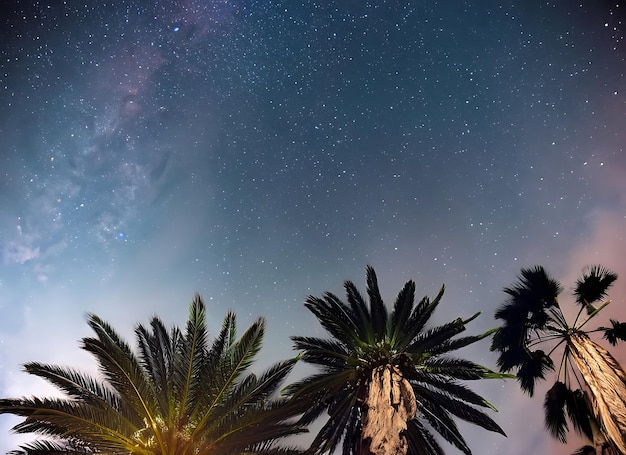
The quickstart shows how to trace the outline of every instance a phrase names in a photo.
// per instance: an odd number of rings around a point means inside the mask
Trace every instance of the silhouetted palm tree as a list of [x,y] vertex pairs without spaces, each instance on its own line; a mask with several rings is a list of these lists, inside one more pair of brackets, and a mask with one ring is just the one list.
[[390,313],[383,303],[374,270],[367,267],[367,282],[368,306],[352,282],[346,280],[347,304],[328,291],[320,298],[309,296],[305,304],[332,338],[327,339],[299,336],[292,337],[296,349],[302,351],[302,359],[322,370],[286,388],[294,398],[310,404],[301,421],[309,425],[327,410],[329,418],[312,443],[310,451],[315,454],[332,453],[343,440],[343,454],[444,454],[430,428],[466,454],[471,453],[455,422],[456,417],[504,435],[502,429],[479,408],[495,409],[485,400],[459,381],[503,377],[489,369],[469,361],[449,356],[451,352],[489,336],[492,330],[480,335],[455,338],[478,313],[468,319],[459,318],[443,325],[427,329],[426,325],[439,304],[444,291],[443,286],[433,302],[426,296],[415,306],[415,283],[409,280],[400,292]]
[[25,370],[48,381],[65,394],[66,398],[25,398],[0,400],[0,412],[26,417],[13,428],[17,433],[33,433],[43,438],[22,446],[15,454],[134,454],[141,455],[276,454],[299,453],[296,449],[278,447],[274,441],[303,431],[301,426],[293,424],[294,409],[285,405],[285,399],[274,397],[277,389],[294,365],[295,359],[276,364],[259,376],[247,372],[260,348],[264,330],[264,320],[259,318],[237,340],[235,315],[229,311],[223,322],[219,335],[209,344],[205,318],[205,306],[197,294],[191,303],[189,318],[184,331],[174,327],[168,331],[159,318],[152,318],[149,327],[139,325],[135,330],[138,348],[136,354],[108,323],[92,314],[87,321],[95,333],[95,337],[83,338],[81,347],[95,357],[99,367],[100,377],[92,377],[74,369],[38,363],[26,363]]
[[[600,331],[612,345],[626,338],[626,324],[611,320],[612,327],[602,327],[592,330],[585,330],[586,324],[611,302],[607,301],[596,308],[594,304],[605,298],[610,287],[617,278],[616,274],[600,266],[587,267],[574,287],[575,303],[580,307],[573,324],[569,324],[562,312],[558,296],[562,290],[560,283],[553,279],[541,266],[522,270],[517,284],[504,290],[510,297],[497,311],[495,317],[505,322],[493,336],[492,348],[499,353],[498,364],[502,372],[515,371],[522,390],[532,396],[537,381],[545,378],[547,373],[556,369],[552,356],[559,347],[563,348],[555,383],[547,393],[544,402],[546,427],[555,438],[565,443],[569,420],[578,433],[585,436],[596,446],[605,446],[607,453],[626,454],[626,375],[618,363],[606,349],[590,339],[589,334]],[[590,445],[580,449],[579,453],[588,453]],[[587,317],[581,318],[584,311]]]

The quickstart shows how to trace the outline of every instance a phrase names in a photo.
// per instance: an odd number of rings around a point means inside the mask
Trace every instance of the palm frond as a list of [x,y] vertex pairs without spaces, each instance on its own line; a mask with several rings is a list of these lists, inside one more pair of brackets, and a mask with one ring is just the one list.
[[102,409],[71,400],[55,399],[23,398],[19,399],[0,399],[0,413],[9,413],[27,418],[13,427],[13,431],[24,434],[31,433],[63,439],[78,437],[86,443],[98,443],[98,447],[103,447],[119,449],[127,449],[137,444],[131,437],[138,429],[134,424],[126,420],[119,414],[108,412]]
[[452,351],[457,350],[470,345],[488,337],[493,335],[499,328],[495,328],[487,331],[481,334],[477,335],[463,337],[452,339],[445,340],[438,345],[432,347],[429,351],[431,355],[438,355],[447,353]]
[[331,336],[349,346],[359,344],[361,339],[361,329],[358,325],[358,321],[359,317],[355,315],[353,310],[346,306],[338,297],[331,293],[325,293],[323,299],[312,296],[308,297],[305,302],[305,307],[309,309],[316,317],[322,326]]
[[399,345],[402,350],[424,329],[434,312],[438,306],[445,291],[445,286],[442,285],[437,295],[432,301],[426,296],[414,307],[410,317],[406,324],[409,329],[405,337],[405,344]]
[[495,412],[497,412],[496,408],[484,398],[464,385],[452,379],[437,375],[435,376],[426,377],[421,377],[422,382],[448,395],[467,403],[490,409]]
[[489,431],[496,432],[506,436],[506,435],[500,426],[484,412],[469,405],[463,400],[445,393],[429,388],[418,386],[414,386],[416,397],[419,396],[421,401],[427,401],[430,403],[434,403],[446,411],[466,421],[479,426]]
[[408,455],[445,455],[445,453],[439,444],[437,440],[421,421],[417,419],[414,419],[408,422],[407,434],[408,450]]
[[310,449],[311,453],[319,454],[328,453],[333,453],[335,449],[341,440],[347,429],[353,413],[359,412],[356,403],[356,397],[353,395],[345,395],[343,400],[336,402],[328,420],[323,426],[312,443]]
[[82,339],[82,348],[95,356],[102,374],[123,400],[139,413],[149,416],[149,420],[153,422],[155,415],[158,411],[158,402],[152,385],[147,378],[138,359],[127,344],[113,329],[109,324],[93,314],[89,316],[88,323],[96,334],[97,338],[87,337]]
[[588,445],[585,445],[574,452],[572,455],[596,455],[596,448],[592,446]]
[[155,388],[157,398],[161,412],[165,415],[171,415],[174,411],[172,407],[174,399],[174,385],[172,380],[174,367],[174,359],[175,355],[173,343],[174,336],[170,337],[162,322],[157,318],[153,318],[151,324],[152,332],[143,325],[138,325],[135,329],[135,333],[140,355],[140,361],[143,368]]
[[550,434],[561,442],[565,444],[568,430],[565,408],[569,391],[563,382],[557,381],[546,394],[544,400],[545,424]]
[[537,312],[548,308],[557,305],[557,298],[563,289],[560,283],[548,274],[546,270],[540,266],[536,266],[532,268],[522,269],[518,278],[518,283],[511,288],[505,288],[504,292],[509,294],[520,304],[524,306],[531,312]]
[[566,396],[566,407],[569,419],[573,427],[578,434],[587,438],[588,440],[593,441],[594,437],[593,433],[592,422],[594,418],[592,412],[589,408],[588,401],[585,397],[585,393],[580,389],[574,390],[567,389],[568,393]]
[[346,280],[344,283],[344,288],[346,292],[347,301],[353,316],[353,323],[355,328],[356,328],[359,340],[374,344],[376,336],[372,322],[372,315],[361,294],[358,289],[352,281]]
[[430,395],[423,392],[416,394],[418,412],[441,437],[448,442],[467,455],[471,455],[471,451],[465,440],[462,436],[455,422],[448,411],[436,401],[432,400]]
[[574,292],[576,298],[576,302],[581,305],[587,306],[606,297],[608,290],[617,279],[617,274],[599,265],[593,265],[584,269],[582,277],[577,280]]
[[617,321],[612,319],[610,320],[612,327],[610,328],[605,328],[603,338],[607,340],[611,345],[616,346],[619,341],[626,341],[626,323]]
[[372,328],[375,334],[377,341],[382,341],[386,335],[388,314],[382,298],[380,294],[376,273],[372,267],[368,265],[366,271],[367,293],[369,297]]
[[24,365],[24,370],[28,373],[40,377],[55,386],[67,396],[71,398],[81,399],[95,406],[119,409],[122,404],[116,394],[111,390],[100,382],[86,374],[74,369],[61,367],[37,362],[29,362]]
[[415,336],[413,340],[406,348],[406,352],[419,356],[427,352],[429,352],[437,346],[465,330],[465,326],[464,322],[460,317],[455,320],[450,322],[436,327]]
[[391,334],[390,338],[390,342],[394,347],[398,342],[399,340],[407,337],[410,328],[406,325],[413,309],[415,294],[415,282],[411,280],[407,282],[399,293],[394,303],[393,310],[389,319],[390,327],[388,330]]
[[192,438],[205,431],[206,427],[214,417],[214,412],[218,412],[221,405],[227,398],[232,389],[245,370],[249,367],[260,348],[264,332],[265,320],[259,317],[244,333],[241,337],[225,350],[213,374],[212,381],[202,389],[206,392],[203,397],[199,396],[195,404],[196,426],[192,434]]
[[545,379],[545,374],[549,371],[554,369],[554,365],[550,357],[545,354],[542,350],[538,350],[534,351],[526,351],[525,356],[516,376],[522,390],[532,396],[534,395],[534,391],[537,380],[541,379]]
[[176,364],[178,399],[183,415],[191,414],[204,392],[202,385],[204,379],[201,374],[207,358],[207,343],[206,310],[204,303],[197,293],[191,303],[185,332],[182,338],[178,360]]
[[[431,357],[423,361],[422,366],[430,374],[442,375],[447,377],[462,380],[474,380],[490,378],[502,378],[502,375],[474,362],[468,360],[449,357]],[[417,370],[419,375],[419,367]]]
[[71,455],[80,454],[82,455],[91,453],[90,449],[83,447],[78,447],[53,441],[43,440],[37,440],[20,446],[20,450],[14,450],[7,453],[7,455]]
[[291,338],[294,343],[294,349],[304,352],[301,359],[308,363],[318,365],[328,371],[333,371],[336,369],[340,369],[349,361],[351,353],[344,344],[332,339],[325,339],[310,337],[306,337],[292,336]]

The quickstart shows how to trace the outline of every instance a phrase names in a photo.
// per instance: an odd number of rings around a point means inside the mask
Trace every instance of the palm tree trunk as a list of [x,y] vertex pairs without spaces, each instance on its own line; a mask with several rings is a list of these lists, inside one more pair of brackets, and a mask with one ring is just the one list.
[[618,363],[607,350],[591,340],[585,333],[579,332],[571,334],[569,345],[570,351],[579,371],[590,392],[591,407],[607,441],[618,453],[626,454],[626,374]]
[[363,427],[361,439],[361,455],[387,455],[391,454],[406,455],[408,448],[407,440],[405,435],[408,420],[414,418],[416,413],[416,402],[414,393],[410,384],[402,375],[398,368],[391,365],[382,365],[372,370],[367,397],[365,403],[367,410],[363,420]]

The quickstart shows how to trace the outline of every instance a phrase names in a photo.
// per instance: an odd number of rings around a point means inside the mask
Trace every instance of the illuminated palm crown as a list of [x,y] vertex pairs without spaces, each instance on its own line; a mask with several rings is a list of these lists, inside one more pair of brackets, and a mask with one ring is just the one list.
[[295,449],[281,448],[273,444],[276,440],[304,431],[290,420],[296,413],[283,399],[274,398],[274,394],[294,365],[295,359],[276,364],[258,377],[247,372],[260,348],[264,330],[264,320],[259,318],[237,340],[235,315],[229,312],[224,320],[218,337],[209,345],[205,319],[205,305],[197,295],[191,304],[189,318],[184,333],[175,327],[168,331],[158,318],[153,318],[148,328],[140,325],[135,329],[139,354],[134,353],[122,338],[105,322],[93,314],[87,321],[97,336],[82,339],[82,348],[94,356],[99,366],[100,378],[91,377],[73,369],[38,363],[29,363],[24,366],[27,372],[45,379],[63,392],[66,398],[25,398],[0,400],[0,412],[26,417],[13,430],[19,433],[33,433],[46,438],[25,445],[13,454],[130,454],[143,455],[278,454],[299,453]]

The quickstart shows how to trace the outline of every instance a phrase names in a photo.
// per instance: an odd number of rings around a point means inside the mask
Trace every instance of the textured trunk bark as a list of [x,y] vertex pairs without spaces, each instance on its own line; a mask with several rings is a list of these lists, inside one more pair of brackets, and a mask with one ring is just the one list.
[[593,341],[585,333],[573,333],[570,338],[569,347],[573,358],[586,384],[589,388],[591,406],[604,436],[609,444],[615,449],[616,453],[626,454],[626,374],[616,360],[612,357],[608,351]]
[[363,429],[361,439],[361,455],[406,455],[408,447],[405,433],[408,421],[416,416],[416,402],[413,390],[409,382],[405,379],[397,368],[391,365],[383,365],[374,369],[371,374],[367,398],[365,402],[367,409],[363,421]]

